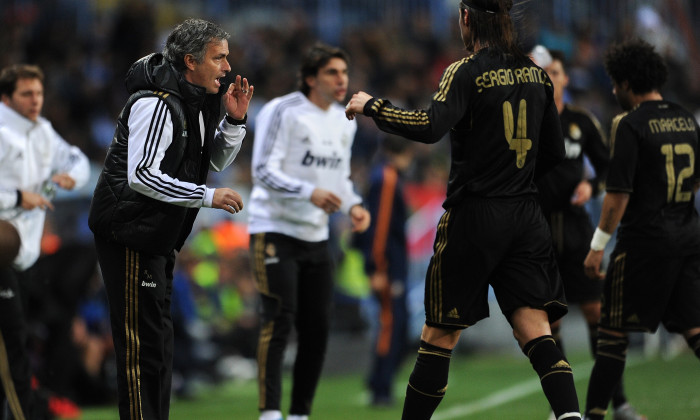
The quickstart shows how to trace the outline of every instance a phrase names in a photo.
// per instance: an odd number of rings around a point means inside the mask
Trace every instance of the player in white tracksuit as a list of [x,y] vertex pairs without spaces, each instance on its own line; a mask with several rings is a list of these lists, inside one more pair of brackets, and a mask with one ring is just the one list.
[[258,349],[260,420],[281,419],[281,377],[282,357],[293,326],[297,331],[298,347],[294,370],[290,415],[287,419],[305,419],[309,415],[314,394],[321,371],[327,342],[333,281],[331,260],[328,249],[328,216],[336,211],[348,214],[355,231],[365,231],[370,221],[369,213],[361,206],[361,197],[354,192],[350,176],[351,147],[356,130],[356,122],[345,119],[344,108],[337,103],[345,98],[348,82],[346,54],[341,50],[323,45],[315,45],[304,59],[301,74],[301,90],[275,99],[264,106],[257,118],[252,164],[253,186],[249,203],[249,231],[251,235],[250,247],[256,281],[262,299],[262,323]]

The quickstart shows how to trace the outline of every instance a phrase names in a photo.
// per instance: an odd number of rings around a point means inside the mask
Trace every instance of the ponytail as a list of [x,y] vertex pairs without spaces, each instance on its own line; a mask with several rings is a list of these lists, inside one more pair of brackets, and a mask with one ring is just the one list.
[[521,59],[525,58],[526,54],[522,52],[518,45],[517,38],[510,12],[513,5],[513,0],[463,0],[460,7],[469,11],[470,19],[470,44],[473,46],[477,41],[482,44],[488,44],[495,52]]

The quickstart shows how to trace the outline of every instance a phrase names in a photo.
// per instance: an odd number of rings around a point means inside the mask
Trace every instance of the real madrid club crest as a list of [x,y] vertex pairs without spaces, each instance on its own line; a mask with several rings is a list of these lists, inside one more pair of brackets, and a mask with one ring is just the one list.
[[274,257],[276,253],[276,248],[274,244],[272,243],[268,243],[265,248],[265,252],[268,257]]
[[582,136],[582,132],[579,126],[575,123],[571,123],[569,126],[569,137],[574,140],[580,140],[581,136]]
[[276,255],[276,248],[274,244],[272,243],[267,243],[265,247],[265,254],[266,256],[264,260],[264,264],[274,264],[279,262],[279,259]]
[[568,133],[564,139],[566,154],[566,159],[575,159],[579,158],[582,152],[582,145],[580,141],[582,137],[582,132],[579,126],[575,123],[570,123]]

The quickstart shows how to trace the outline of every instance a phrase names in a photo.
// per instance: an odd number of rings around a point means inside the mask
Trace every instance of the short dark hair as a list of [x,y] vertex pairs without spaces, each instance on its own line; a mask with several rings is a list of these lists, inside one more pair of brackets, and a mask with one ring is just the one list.
[[316,76],[319,70],[329,62],[333,58],[338,58],[343,60],[347,64],[349,64],[349,57],[347,53],[340,48],[330,46],[320,42],[316,42],[307,52],[302,61],[299,75],[300,79],[299,83],[301,92],[305,95],[308,95],[310,91],[310,86],[307,84],[305,79],[310,76]]
[[553,50],[549,50],[550,56],[551,56],[553,61],[555,60],[560,62],[561,63],[563,68],[566,70],[567,66],[566,56],[565,56],[564,52],[560,50],[556,50],[552,49]]
[[17,87],[17,81],[20,79],[37,79],[43,83],[44,79],[44,74],[38,66],[26,64],[15,64],[4,68],[0,73],[0,96],[4,95],[11,96],[15,91]]
[[635,39],[611,45],[605,53],[604,62],[606,71],[615,84],[619,85],[627,81],[632,92],[636,94],[644,94],[661,88],[667,80],[668,74],[668,69],[661,55],[657,53],[652,45],[640,39]]
[[412,142],[400,136],[391,134],[386,134],[380,141],[380,150],[385,154],[399,155],[406,151],[411,149],[413,145]]
[[226,40],[231,36],[219,26],[214,23],[201,19],[190,18],[175,27],[168,37],[162,53],[164,57],[180,71],[185,69],[184,57],[188,54],[192,55],[199,64],[204,58],[209,43],[214,41]]

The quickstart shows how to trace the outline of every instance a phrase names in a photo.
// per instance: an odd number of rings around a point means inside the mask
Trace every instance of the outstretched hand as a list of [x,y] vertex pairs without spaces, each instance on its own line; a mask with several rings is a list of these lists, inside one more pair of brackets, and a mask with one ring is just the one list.
[[235,79],[235,82],[230,84],[227,91],[223,96],[223,103],[227,115],[237,120],[243,120],[247,112],[249,104],[254,92],[254,86],[249,84],[247,78],[243,78],[238,74]]
[[372,96],[363,91],[359,91],[352,96],[346,107],[345,113],[348,120],[353,120],[356,114],[363,114],[364,107],[367,102],[372,99]]

